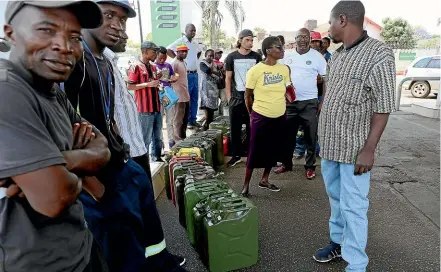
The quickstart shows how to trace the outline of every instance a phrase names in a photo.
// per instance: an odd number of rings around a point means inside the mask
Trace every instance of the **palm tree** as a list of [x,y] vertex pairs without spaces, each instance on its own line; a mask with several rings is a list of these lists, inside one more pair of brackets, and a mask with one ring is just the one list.
[[[207,27],[209,31],[210,40],[210,44],[214,49],[217,45],[217,32],[220,28],[222,21],[224,17],[219,8],[220,4],[220,0],[209,0],[207,1],[199,1],[200,6],[202,7],[203,16],[203,24]],[[228,0],[224,0],[225,6],[235,23],[236,32],[238,32],[241,27],[245,19],[245,15],[243,7],[241,1]]]

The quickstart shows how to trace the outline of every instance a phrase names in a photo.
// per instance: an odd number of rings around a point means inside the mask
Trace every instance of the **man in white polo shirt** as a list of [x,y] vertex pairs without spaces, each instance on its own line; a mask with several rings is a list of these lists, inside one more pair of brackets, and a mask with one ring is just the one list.
[[316,149],[318,120],[317,116],[318,106],[318,95],[317,80],[325,76],[326,72],[326,62],[322,54],[315,50],[310,49],[311,37],[309,30],[304,27],[297,32],[296,41],[297,47],[295,52],[290,52],[285,54],[284,63],[290,67],[292,81],[296,89],[296,101],[291,104],[287,104],[287,114],[286,137],[285,148],[286,152],[282,160],[282,165],[274,171],[277,173],[281,173],[292,170],[293,165],[292,158],[296,143],[295,139],[300,125],[304,128],[304,135],[307,149],[305,169],[306,171],[306,178],[311,179],[315,178]]
[[193,127],[199,128],[200,126],[196,121],[196,117],[198,109],[198,72],[197,74],[198,66],[198,60],[201,55],[201,50],[197,42],[193,40],[196,34],[196,27],[192,24],[188,24],[185,29],[185,36],[178,39],[173,43],[167,47],[168,56],[174,59],[176,56],[176,49],[177,45],[185,43],[189,49],[187,57],[185,60],[187,71],[188,85],[188,89],[190,96],[190,111],[188,123],[188,128],[190,129]]

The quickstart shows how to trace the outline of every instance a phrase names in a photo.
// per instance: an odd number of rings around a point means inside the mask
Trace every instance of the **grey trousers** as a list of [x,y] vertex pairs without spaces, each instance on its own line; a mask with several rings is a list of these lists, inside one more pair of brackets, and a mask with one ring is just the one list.
[[315,170],[316,158],[317,131],[318,127],[317,107],[318,103],[318,99],[309,99],[311,100],[296,101],[292,104],[287,105],[287,118],[285,126],[285,139],[284,150],[285,150],[282,161],[287,170],[292,169],[293,165],[292,161],[294,150],[296,146],[296,137],[300,124],[304,129],[304,138],[307,150],[305,160],[306,160],[305,169],[308,170]]

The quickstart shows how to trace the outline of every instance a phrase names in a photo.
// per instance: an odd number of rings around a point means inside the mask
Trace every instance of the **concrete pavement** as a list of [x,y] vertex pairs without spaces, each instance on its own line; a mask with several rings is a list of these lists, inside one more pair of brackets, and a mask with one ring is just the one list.
[[[440,210],[439,193],[440,186],[439,129],[439,120],[424,118],[400,112],[391,116],[390,121],[379,148],[375,167],[372,173],[370,197],[368,254],[370,258],[369,271],[439,271],[439,214]],[[329,206],[319,167],[317,180],[309,181],[304,178],[303,167],[297,164],[294,171],[277,176],[271,175],[272,182],[282,187],[282,192],[274,193],[257,188],[257,184],[262,172],[258,171],[253,175],[252,199],[259,209],[259,264],[241,271],[342,271],[346,264],[342,261],[324,265],[315,263],[311,258],[314,251],[319,247],[326,246],[329,241],[327,222],[330,213]],[[183,255],[188,259],[187,270],[198,272],[207,271],[190,245],[183,229],[178,222],[177,211],[163,195],[158,202],[158,208],[162,218],[168,246],[171,252]],[[236,190],[240,190],[244,174],[244,164],[240,164],[226,171],[227,178]]]

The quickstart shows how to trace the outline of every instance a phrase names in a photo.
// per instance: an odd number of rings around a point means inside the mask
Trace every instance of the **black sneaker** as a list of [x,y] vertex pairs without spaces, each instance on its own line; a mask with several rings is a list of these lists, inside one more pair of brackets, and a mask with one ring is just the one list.
[[338,244],[331,241],[329,245],[327,247],[318,249],[313,256],[314,260],[320,263],[326,263],[336,259],[340,259],[341,257],[341,246]]
[[242,161],[242,158],[238,156],[234,156],[236,157],[232,157],[230,161],[227,164],[228,167],[232,167],[236,165]]

